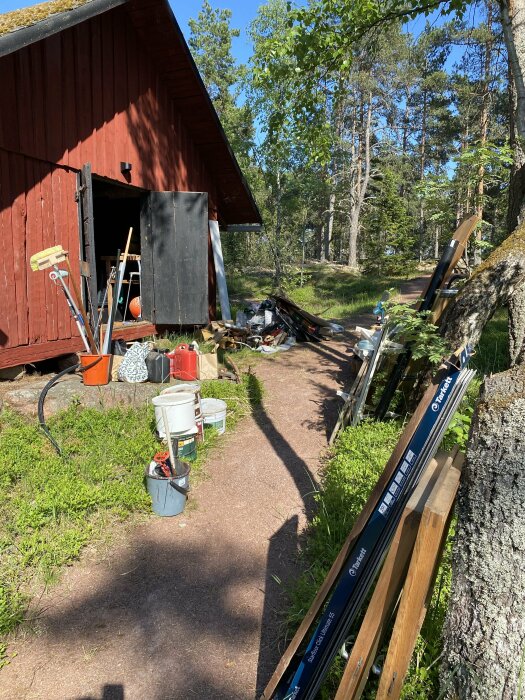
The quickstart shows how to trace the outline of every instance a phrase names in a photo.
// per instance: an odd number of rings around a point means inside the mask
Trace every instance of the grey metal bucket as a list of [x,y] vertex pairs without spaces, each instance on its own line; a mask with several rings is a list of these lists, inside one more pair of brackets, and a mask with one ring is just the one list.
[[145,473],[147,490],[152,500],[152,507],[154,512],[160,516],[174,516],[183,512],[187,498],[189,488],[189,482],[190,466],[184,462],[178,461],[178,467],[181,472],[177,477],[167,477],[150,474],[150,467],[146,467]]

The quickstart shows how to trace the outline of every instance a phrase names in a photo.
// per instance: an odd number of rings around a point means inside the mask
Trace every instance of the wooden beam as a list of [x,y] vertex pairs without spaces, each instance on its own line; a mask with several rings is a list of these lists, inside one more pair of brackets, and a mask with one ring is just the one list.
[[376,700],[395,700],[399,698],[404,680],[421,626],[423,622],[431,597],[434,582],[446,537],[461,474],[462,462],[457,462],[441,473],[424,509],[422,518],[401,600],[380,681]]
[[385,631],[403,587],[415,542],[424,507],[441,473],[450,467],[456,453],[448,453],[441,451],[430,463],[422,476],[421,480],[406,506],[395,534],[372,597],[347,663],[335,700],[356,700],[361,697],[372,665]]

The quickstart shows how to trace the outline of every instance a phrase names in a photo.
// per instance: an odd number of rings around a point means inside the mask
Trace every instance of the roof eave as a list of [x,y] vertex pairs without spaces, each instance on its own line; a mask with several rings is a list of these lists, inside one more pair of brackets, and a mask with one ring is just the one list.
[[129,0],[91,0],[87,4],[65,11],[54,14],[29,26],[19,28],[0,36],[0,57],[7,55],[78,24],[127,2]]

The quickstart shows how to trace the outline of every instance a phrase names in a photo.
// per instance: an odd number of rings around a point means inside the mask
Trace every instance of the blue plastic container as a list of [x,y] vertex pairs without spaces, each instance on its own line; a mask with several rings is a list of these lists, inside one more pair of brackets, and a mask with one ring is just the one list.
[[160,516],[174,516],[183,512],[187,498],[187,494],[189,489],[189,479],[190,469],[189,465],[183,462],[178,462],[178,467],[180,474],[176,477],[162,477],[150,473],[151,465],[145,469],[146,482],[147,490],[152,500],[152,507],[154,512]]

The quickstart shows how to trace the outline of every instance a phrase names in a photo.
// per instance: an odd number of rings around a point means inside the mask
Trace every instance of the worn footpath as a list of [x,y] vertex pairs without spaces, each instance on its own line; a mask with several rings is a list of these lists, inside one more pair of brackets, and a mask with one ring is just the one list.
[[[184,514],[174,518],[154,518],[130,531],[126,539],[104,553],[85,554],[82,561],[66,570],[59,583],[39,600],[38,632],[17,640],[12,649],[18,653],[0,673],[0,700],[173,700],[197,697],[208,700],[252,700],[263,689],[282,651],[277,647],[287,586],[300,571],[301,563],[297,556],[306,519],[312,515],[321,457],[327,445],[327,432],[335,423],[335,392],[348,378],[348,342],[331,342],[304,345],[258,363],[256,371],[266,389],[263,406],[244,419],[212,455],[207,466],[208,477],[198,485]],[[408,290],[416,295],[420,285]]]

